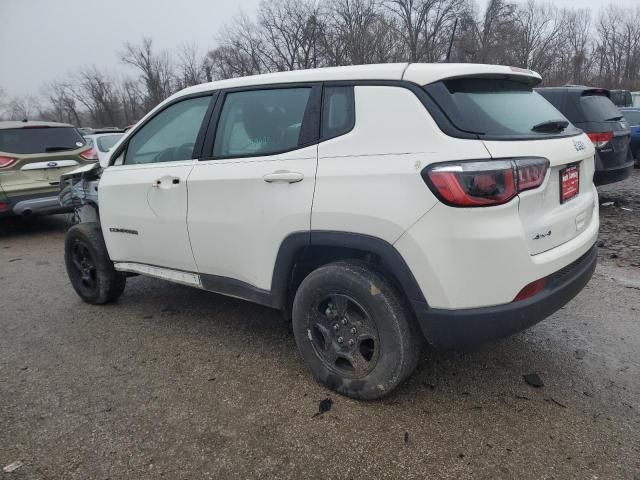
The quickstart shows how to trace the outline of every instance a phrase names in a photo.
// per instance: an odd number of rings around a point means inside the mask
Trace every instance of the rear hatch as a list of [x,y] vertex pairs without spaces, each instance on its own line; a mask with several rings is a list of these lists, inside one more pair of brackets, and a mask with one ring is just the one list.
[[[544,183],[536,189],[519,193],[519,214],[529,247],[530,254],[534,255],[552,249],[569,241],[584,231],[591,222],[596,199],[593,189],[592,182],[594,171],[593,148],[589,139],[583,135],[575,137],[544,140],[504,142],[498,141],[483,141],[493,158],[504,158],[522,156],[522,152],[535,157],[543,157],[549,160],[550,166]],[[574,181],[577,170],[578,192],[570,198],[562,198],[562,178],[564,175],[565,192],[571,194],[569,183]]]
[[25,127],[0,129],[0,158],[3,162],[0,166],[0,183],[7,194],[29,193],[35,190],[57,187],[61,175],[83,164],[94,162],[97,158],[95,153],[75,128],[70,126],[27,126]]
[[531,256],[560,246],[581,234],[591,223],[596,200],[592,181],[594,170],[594,147],[586,136],[574,126],[554,107],[532,88],[540,79],[533,77],[504,77],[500,78],[468,77],[442,81],[424,87],[459,130],[476,134],[478,139],[482,140],[491,159],[516,159],[529,158],[548,159],[549,166],[541,185],[536,188],[520,192],[518,196],[518,212]]

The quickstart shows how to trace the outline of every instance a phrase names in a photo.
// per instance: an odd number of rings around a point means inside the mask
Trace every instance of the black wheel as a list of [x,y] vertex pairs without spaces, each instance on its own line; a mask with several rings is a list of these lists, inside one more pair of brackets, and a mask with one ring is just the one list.
[[100,227],[97,223],[79,223],[68,230],[65,241],[65,262],[68,275],[72,285],[76,292],[85,302],[93,304],[104,304],[115,300],[123,293],[126,283],[126,274],[115,270],[113,264],[109,258]]
[[396,289],[386,278],[363,263],[340,261],[318,268],[303,280],[296,294],[293,307],[293,329],[297,345],[306,363],[316,378],[322,383],[344,395],[367,400],[378,398],[394,389],[412,373],[418,361],[423,340],[413,318]]

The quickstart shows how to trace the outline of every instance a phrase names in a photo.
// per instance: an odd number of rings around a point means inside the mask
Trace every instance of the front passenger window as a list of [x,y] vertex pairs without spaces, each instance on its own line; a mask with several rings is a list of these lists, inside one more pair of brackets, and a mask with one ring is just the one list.
[[210,95],[181,101],[166,108],[141,127],[129,141],[125,155],[124,164],[141,164],[187,160],[192,158],[195,142],[211,99]]

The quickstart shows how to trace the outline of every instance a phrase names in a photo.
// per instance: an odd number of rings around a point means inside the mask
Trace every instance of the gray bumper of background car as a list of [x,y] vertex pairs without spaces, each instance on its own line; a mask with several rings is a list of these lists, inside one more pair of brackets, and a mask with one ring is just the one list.
[[57,195],[49,193],[42,195],[36,195],[21,197],[11,198],[11,209],[6,213],[19,216],[24,216],[36,214],[64,213],[73,210],[71,209],[60,205]]

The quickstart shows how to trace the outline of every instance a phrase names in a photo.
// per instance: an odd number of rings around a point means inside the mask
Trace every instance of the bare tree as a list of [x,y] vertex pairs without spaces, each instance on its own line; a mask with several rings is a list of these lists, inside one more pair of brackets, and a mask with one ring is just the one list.
[[514,60],[513,48],[518,34],[516,26],[516,13],[517,5],[511,1],[499,0],[490,0],[482,15],[478,15],[475,9],[469,6],[462,12],[460,21],[458,38],[456,44],[456,59],[463,62],[513,64]]
[[525,68],[535,70],[544,75],[557,58],[558,50],[565,47],[560,44],[562,25],[562,17],[556,7],[549,3],[544,3],[528,0],[524,5],[517,9],[516,24],[518,32],[516,47],[516,65]]
[[83,125],[117,125],[133,123],[177,89],[208,81],[278,71],[326,66],[406,61],[419,62],[445,61],[454,23],[459,21],[452,54],[454,61],[514,65],[539,71],[547,85],[578,83],[611,88],[640,89],[640,6],[629,8],[611,5],[592,16],[590,10],[570,9],[560,10],[547,0],[490,0],[481,12],[472,0],[263,0],[253,18],[241,13],[221,29],[216,39],[217,47],[205,53],[194,44],[183,44],[171,53],[156,50],[151,39],[145,38],[138,44],[126,44],[121,55],[122,62],[135,68],[136,76],[119,80],[94,67],[85,68],[64,80],[54,82],[45,89],[42,109],[34,97],[9,98],[0,91],[0,116],[16,118],[33,116]]
[[637,86],[640,72],[640,6],[633,9],[624,9],[613,4],[601,12],[597,22],[596,29],[598,36],[595,51],[596,60],[598,64],[598,73],[597,77],[601,82],[618,87],[628,87]]
[[167,51],[155,52],[153,47],[153,43],[150,38],[144,37],[140,45],[137,45],[129,43],[125,44],[125,50],[121,55],[122,62],[137,69],[140,75],[140,81],[144,89],[144,100],[145,108],[149,110],[168,97],[173,93],[173,75],[171,59]]
[[314,3],[302,0],[263,0],[258,9],[258,21],[264,40],[260,44],[260,53],[266,60],[266,65],[269,70],[274,71],[294,70],[304,68],[314,68],[317,64],[317,59],[313,53],[317,53],[318,33],[323,29],[319,26],[320,20],[320,10]]
[[594,58],[592,54],[593,46],[591,23],[591,12],[585,9],[573,10],[566,9],[562,11],[560,20],[562,27],[559,42],[560,46],[555,51],[556,60],[550,70],[545,73],[544,80],[545,84],[551,85],[574,84],[584,84],[589,82],[592,75],[593,63]]
[[265,60],[260,53],[264,50],[263,41],[258,31],[258,26],[245,15],[241,14],[232,20],[230,24],[224,27],[218,38],[219,47],[209,52],[208,58],[212,71],[212,76],[219,79],[258,74],[268,71]]
[[40,103],[38,99],[31,95],[23,95],[21,96],[15,96],[7,101],[5,107],[5,114],[9,120],[18,120],[33,119],[38,113],[40,109]]
[[119,87],[119,95],[122,111],[124,123],[126,125],[130,125],[136,122],[144,115],[146,111],[143,104],[143,95],[140,89],[139,83],[131,79],[124,79]]
[[77,102],[85,107],[88,116],[89,124],[95,126],[116,126],[123,123],[120,100],[118,93],[118,89],[113,79],[95,67],[81,69],[76,76],[74,83],[75,87],[72,92]]
[[330,65],[341,65],[390,62],[399,60],[402,56],[402,44],[397,25],[393,18],[385,14],[377,0],[335,0],[328,5],[325,16],[324,29],[320,34],[318,40],[322,45],[325,62]]
[[452,28],[456,17],[464,14],[467,3],[463,0],[387,0],[387,6],[398,18],[402,26],[403,37],[407,50],[407,60],[411,62],[427,62],[442,61],[445,57]]
[[212,80],[212,69],[210,60],[207,55],[201,55],[197,45],[193,43],[180,45],[177,52],[178,61],[175,75],[178,88],[180,89],[206,82]]

